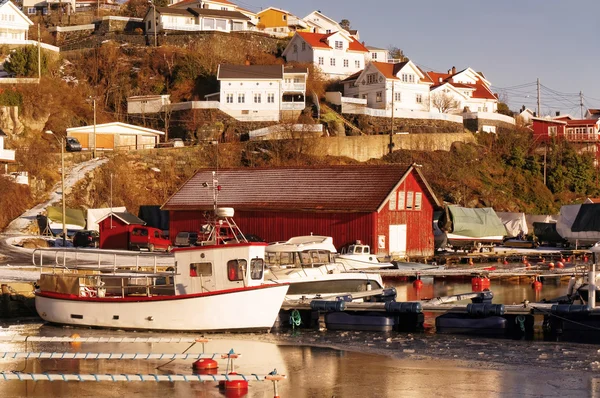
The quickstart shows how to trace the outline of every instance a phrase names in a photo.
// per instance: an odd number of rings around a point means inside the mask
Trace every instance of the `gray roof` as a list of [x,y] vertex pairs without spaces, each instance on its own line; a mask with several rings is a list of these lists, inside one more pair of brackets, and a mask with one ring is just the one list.
[[199,16],[197,11],[199,10],[190,8],[184,9],[180,8],[164,7],[156,7],[156,12],[162,14],[175,15],[179,15],[190,16],[188,15]]
[[208,17],[217,17],[230,19],[243,20],[250,20],[250,18],[241,13],[237,11],[218,10],[212,9],[207,9],[191,7],[187,7],[187,8],[171,6],[172,7],[157,7],[155,12],[165,15],[188,15]]
[[220,64],[217,77],[218,80],[225,79],[283,79],[283,69],[282,65],[236,65]]
[[308,74],[308,68],[292,67],[285,67],[284,69],[284,73],[291,73],[289,74],[298,73],[304,73]]

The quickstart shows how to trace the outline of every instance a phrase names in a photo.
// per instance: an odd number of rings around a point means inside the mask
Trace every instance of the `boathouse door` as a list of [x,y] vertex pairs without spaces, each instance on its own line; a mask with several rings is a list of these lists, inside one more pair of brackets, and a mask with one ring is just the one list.
[[399,225],[389,225],[389,256],[406,256],[407,240],[407,224],[401,224]]

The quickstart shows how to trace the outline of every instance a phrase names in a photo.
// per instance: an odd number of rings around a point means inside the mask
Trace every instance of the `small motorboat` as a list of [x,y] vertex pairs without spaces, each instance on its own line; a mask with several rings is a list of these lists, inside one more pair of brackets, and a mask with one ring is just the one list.
[[368,269],[391,268],[396,266],[390,262],[380,262],[378,258],[370,252],[370,246],[363,244],[360,240],[350,246],[342,248],[340,254],[335,257],[335,261],[342,263],[351,269],[359,270]]

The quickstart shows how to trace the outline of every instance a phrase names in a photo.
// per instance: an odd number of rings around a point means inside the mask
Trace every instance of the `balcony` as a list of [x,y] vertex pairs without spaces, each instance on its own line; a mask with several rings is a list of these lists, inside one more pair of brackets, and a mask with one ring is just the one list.
[[565,140],[571,142],[598,142],[600,141],[599,136],[597,133],[566,133],[565,136]]
[[282,89],[284,92],[287,91],[300,92],[304,93],[306,90],[306,84],[304,83],[283,83],[282,85]]
[[305,107],[305,103],[303,102],[281,102],[281,110],[293,111],[296,110],[302,111]]

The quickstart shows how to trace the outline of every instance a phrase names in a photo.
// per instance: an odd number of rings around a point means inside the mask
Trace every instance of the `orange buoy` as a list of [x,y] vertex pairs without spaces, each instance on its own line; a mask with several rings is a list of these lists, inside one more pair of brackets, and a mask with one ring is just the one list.
[[[220,381],[218,386],[222,389],[229,390],[234,390],[239,391],[248,389],[248,381],[244,380],[230,380],[228,381]],[[237,373],[235,372],[230,372],[229,375],[237,375]]]
[[563,269],[564,267],[564,263],[562,261],[558,261],[560,262],[557,262],[556,266],[558,267],[556,268]]
[[548,266],[550,270],[554,269],[555,265],[553,262],[550,262],[548,265]]
[[418,289],[422,288],[423,284],[422,280],[419,278],[413,282],[413,287],[417,289]]
[[532,288],[536,290],[541,290],[543,285],[541,281],[538,281],[540,280],[536,278],[532,284]]
[[471,266],[475,265],[474,264],[473,259],[469,259],[468,265],[469,264]]
[[218,364],[214,359],[203,358],[193,362],[192,366],[193,370],[199,374],[217,374]]
[[[81,346],[81,342],[77,341],[74,341],[70,343],[73,347],[79,347]],[[80,335],[76,333],[75,333],[70,336],[73,339],[79,339],[80,337]]]

